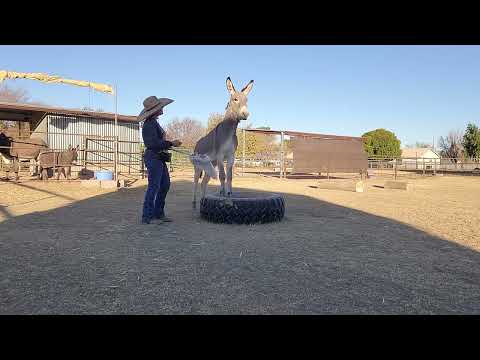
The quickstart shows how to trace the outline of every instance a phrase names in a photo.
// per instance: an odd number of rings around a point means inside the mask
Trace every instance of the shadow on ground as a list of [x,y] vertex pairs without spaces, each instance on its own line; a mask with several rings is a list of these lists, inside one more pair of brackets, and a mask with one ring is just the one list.
[[141,187],[105,194],[49,211],[8,218],[1,223],[0,244],[0,314],[6,314],[335,314],[475,314],[480,312],[480,253],[436,237],[401,223],[305,196],[285,194],[287,210],[285,220],[280,223],[250,226],[213,224],[202,221],[191,209],[191,182],[175,181],[168,199],[168,214],[175,219],[175,223],[145,226],[138,223],[145,188]]
[[[325,179],[332,179],[330,180],[337,179],[360,179],[360,175],[354,174],[347,174],[339,176],[329,175],[331,176],[323,175],[317,175],[309,173],[289,173],[284,177],[287,179],[314,179],[318,180]],[[280,178],[280,172],[256,171],[252,171],[250,170],[245,172],[245,174],[254,175],[258,175],[276,178]]]

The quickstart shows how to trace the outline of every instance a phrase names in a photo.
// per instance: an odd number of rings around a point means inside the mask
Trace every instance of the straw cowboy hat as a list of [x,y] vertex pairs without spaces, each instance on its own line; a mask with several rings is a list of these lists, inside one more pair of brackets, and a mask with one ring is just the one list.
[[155,96],[151,96],[147,98],[143,101],[144,108],[137,117],[137,121],[142,121],[149,117],[158,113],[167,105],[173,102],[174,100],[166,98],[158,98]]

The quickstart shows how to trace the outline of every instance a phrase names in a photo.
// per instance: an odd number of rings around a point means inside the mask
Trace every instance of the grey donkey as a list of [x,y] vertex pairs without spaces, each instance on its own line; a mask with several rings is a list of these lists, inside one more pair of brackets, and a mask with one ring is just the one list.
[[[198,141],[194,149],[195,154],[207,155],[212,161],[213,166],[218,166],[219,173],[219,177],[221,184],[220,195],[230,197],[232,193],[232,178],[235,153],[238,145],[238,141],[236,133],[239,122],[248,118],[249,114],[247,106],[247,97],[253,86],[253,80],[250,81],[240,92],[236,91],[229,76],[226,81],[226,85],[230,95],[230,99],[227,105],[225,114],[221,122],[205,136]],[[196,207],[196,198],[199,180],[202,175],[202,169],[195,166],[194,173],[193,200],[192,205],[195,210]],[[201,192],[202,198],[205,196],[207,185],[210,179],[209,174],[204,174],[201,185]],[[224,161],[227,161],[227,171],[225,174]]]
[[[51,151],[44,152],[39,155],[38,161],[40,169],[38,177],[46,181],[48,178],[47,169],[56,167],[57,172],[57,179],[58,181],[62,172],[66,179],[70,180],[71,172],[71,167],[73,163],[77,160],[78,156],[79,145],[72,148],[71,144],[66,151],[60,152],[55,153]],[[65,173],[65,167],[67,170]]]

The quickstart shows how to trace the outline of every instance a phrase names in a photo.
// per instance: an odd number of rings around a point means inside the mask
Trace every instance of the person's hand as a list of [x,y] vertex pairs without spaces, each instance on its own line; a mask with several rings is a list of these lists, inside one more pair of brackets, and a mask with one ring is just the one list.
[[183,143],[179,140],[174,140],[171,142],[173,147],[178,147]]

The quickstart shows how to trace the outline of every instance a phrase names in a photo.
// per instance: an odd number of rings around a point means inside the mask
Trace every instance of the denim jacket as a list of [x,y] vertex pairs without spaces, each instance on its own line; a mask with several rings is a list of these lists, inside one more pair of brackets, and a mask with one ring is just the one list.
[[155,157],[158,152],[168,150],[172,145],[171,141],[165,140],[165,132],[155,119],[147,119],[144,123],[142,129],[142,136],[146,149],[145,154],[145,158],[151,158]]

